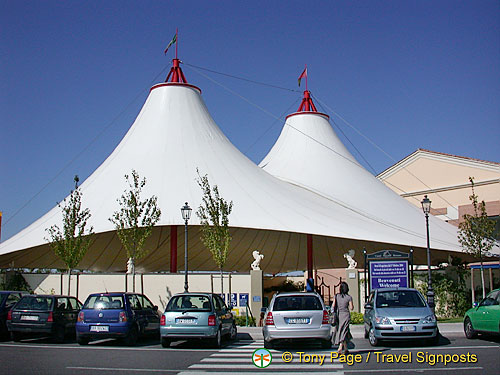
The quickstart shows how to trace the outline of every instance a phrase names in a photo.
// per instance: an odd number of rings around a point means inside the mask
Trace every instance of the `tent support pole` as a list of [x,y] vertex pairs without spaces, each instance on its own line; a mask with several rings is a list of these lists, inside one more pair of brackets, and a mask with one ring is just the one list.
[[171,226],[170,227],[170,273],[177,273],[177,226],[173,225]]
[[312,234],[307,234],[307,265],[308,277],[309,279],[313,279],[313,247]]

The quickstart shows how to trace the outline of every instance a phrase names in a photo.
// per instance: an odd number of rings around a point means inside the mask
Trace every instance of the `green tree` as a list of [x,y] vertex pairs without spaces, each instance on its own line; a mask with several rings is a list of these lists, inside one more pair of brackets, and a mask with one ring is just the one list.
[[82,260],[90,245],[94,227],[90,227],[88,231],[85,230],[88,221],[91,216],[89,209],[82,209],[81,204],[82,194],[78,185],[79,180],[78,176],[74,176],[75,188],[71,192],[67,202],[64,198],[64,205],[58,204],[62,211],[63,219],[63,227],[62,231],[56,224],[46,230],[49,236],[47,240],[50,246],[55,253],[67,266],[68,278],[68,295],[70,295],[70,290],[71,272]]
[[114,224],[119,238],[124,248],[131,263],[133,278],[133,290],[135,293],[135,263],[147,255],[148,251],[145,246],[147,240],[152,233],[153,226],[159,221],[161,215],[161,211],[157,204],[157,197],[154,195],[147,199],[141,200],[141,193],[146,183],[145,177],[141,180],[138,173],[132,169],[132,176],[124,175],[129,187],[117,201],[121,207],[120,210],[115,212],[109,220]]
[[216,264],[219,268],[221,276],[221,293],[223,293],[223,268],[227,259],[231,238],[229,231],[229,216],[232,212],[233,202],[228,202],[220,196],[219,190],[217,184],[211,187],[207,175],[201,176],[198,170],[198,177],[197,181],[203,193],[202,202],[196,213],[199,218],[202,225],[202,234],[201,239],[204,244],[210,251]]
[[480,261],[481,277],[483,300],[486,296],[483,265],[483,260],[485,253],[491,250],[495,242],[493,235],[495,228],[495,222],[489,219],[487,215],[485,201],[478,202],[478,197],[475,193],[474,186],[474,181],[473,177],[468,177],[471,184],[472,194],[468,197],[472,203],[474,214],[463,214],[463,220],[459,225],[458,239],[464,251],[472,255]]

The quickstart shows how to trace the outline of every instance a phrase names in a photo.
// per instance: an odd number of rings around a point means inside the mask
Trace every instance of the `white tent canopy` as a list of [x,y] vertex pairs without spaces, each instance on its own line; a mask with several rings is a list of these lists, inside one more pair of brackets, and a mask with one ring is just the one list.
[[[147,180],[143,197],[157,196],[162,215],[147,245],[151,252],[136,267],[148,271],[168,270],[171,235],[170,226],[184,225],[179,208],[187,201],[195,210],[201,204],[201,190],[197,183],[197,168],[201,175],[207,174],[212,185],[217,184],[223,197],[234,202],[233,212],[230,216],[232,242],[226,270],[247,271],[253,259],[250,253],[257,249],[265,256],[261,264],[263,271],[274,273],[306,268],[306,234],[312,234],[315,266],[320,268],[346,265],[341,259],[344,252],[352,248],[360,250],[364,247],[375,250],[386,248],[407,250],[411,247],[423,249],[426,245],[425,223],[422,213],[387,188],[357,164],[333,133],[326,118],[319,114],[302,114],[289,118],[287,122],[301,129],[308,137],[286,125],[278,142],[263,162],[264,169],[259,168],[231,144],[212,119],[197,87],[181,82],[170,82],[153,86],[143,107],[131,128],[113,152],[82,185],[82,207],[89,207],[92,216],[88,223],[94,227],[95,239],[79,268],[104,271],[125,270],[127,257],[108,218],[119,208],[117,200],[127,187],[124,176],[134,169]],[[47,228],[54,224],[62,225],[61,208],[55,207],[49,212],[13,237],[0,244],[0,267],[29,267],[57,268],[65,266],[55,256],[45,240]],[[199,221],[194,212],[189,223],[189,270],[216,270],[210,252],[201,244]],[[432,220],[431,244],[434,249],[444,250],[440,259],[446,259],[448,252],[460,251],[454,228]],[[184,239],[181,233],[177,242],[179,254],[183,252]],[[307,137],[318,138],[329,147],[321,145]],[[183,257],[179,255],[179,267],[183,265]]]

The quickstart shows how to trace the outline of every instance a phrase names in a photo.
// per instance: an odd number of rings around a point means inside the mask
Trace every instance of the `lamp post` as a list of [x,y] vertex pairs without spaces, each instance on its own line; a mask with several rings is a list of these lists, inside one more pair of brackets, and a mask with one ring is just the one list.
[[427,243],[427,255],[428,277],[427,302],[429,306],[435,312],[434,293],[432,286],[431,273],[430,245],[429,226],[429,215],[431,208],[431,203],[426,194],[421,202],[423,211],[425,215],[426,221]]
[[187,293],[188,291],[188,249],[188,221],[190,218],[192,209],[189,207],[188,202],[185,202],[185,206],[181,207],[181,211],[182,217],[185,223],[185,258],[184,262],[185,268],[185,273],[184,292]]

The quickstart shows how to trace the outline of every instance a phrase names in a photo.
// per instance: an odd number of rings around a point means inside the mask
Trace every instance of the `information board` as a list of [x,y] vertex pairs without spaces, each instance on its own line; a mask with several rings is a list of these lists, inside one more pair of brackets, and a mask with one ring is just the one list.
[[399,261],[372,261],[369,263],[370,281],[370,289],[402,287],[408,287],[408,260],[401,260]]

